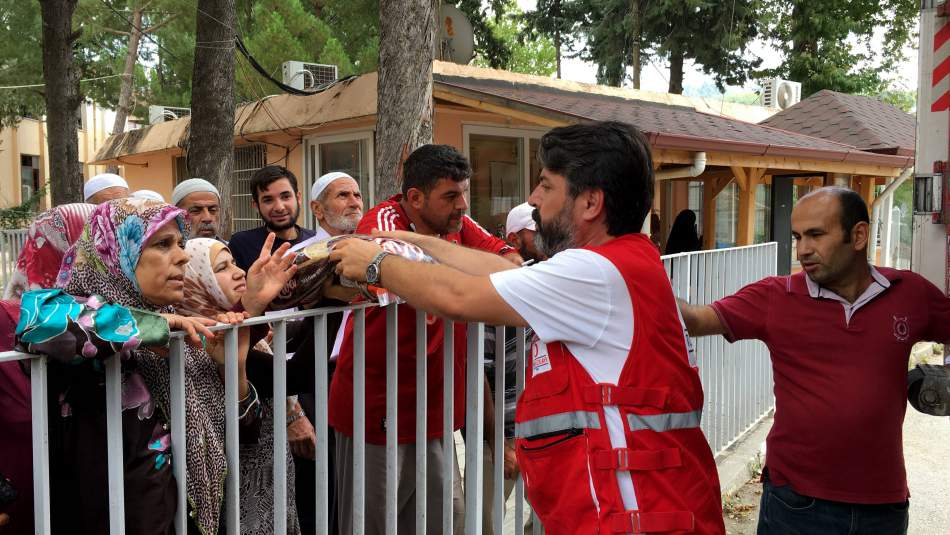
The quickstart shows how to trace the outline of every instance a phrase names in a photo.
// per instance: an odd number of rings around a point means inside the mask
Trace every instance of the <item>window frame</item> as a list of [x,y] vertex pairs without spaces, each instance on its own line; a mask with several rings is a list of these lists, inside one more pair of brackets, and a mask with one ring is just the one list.
[[310,228],[316,228],[317,223],[310,207],[310,191],[313,184],[320,175],[319,171],[321,164],[320,145],[351,141],[367,140],[367,164],[368,168],[367,187],[368,191],[362,191],[364,202],[364,212],[376,205],[375,191],[375,128],[368,128],[364,127],[327,134],[316,134],[303,137],[303,155],[302,162],[304,174],[304,181],[302,193],[304,217],[303,221]]

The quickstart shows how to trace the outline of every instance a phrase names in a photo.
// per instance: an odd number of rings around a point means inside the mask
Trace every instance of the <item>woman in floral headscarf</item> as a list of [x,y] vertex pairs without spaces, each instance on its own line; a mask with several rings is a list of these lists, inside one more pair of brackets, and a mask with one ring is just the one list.
[[77,203],[57,206],[37,216],[29,228],[25,244],[18,257],[15,271],[4,292],[3,298],[9,300],[19,300],[20,296],[28,290],[53,287],[65,252],[79,237],[89,216],[96,206],[91,204]]
[[[64,417],[51,420],[51,471],[53,478],[54,529],[72,533],[103,533],[108,531],[108,501],[106,497],[105,418],[101,359],[118,352],[123,361],[123,438],[127,533],[170,534],[176,505],[175,488],[171,473],[168,428],[170,409],[169,367],[164,355],[169,328],[187,330],[191,341],[201,345],[199,331],[213,344],[214,336],[202,326],[215,323],[175,316],[173,306],[184,298],[184,267],[189,258],[183,249],[184,211],[166,204],[142,199],[120,199],[97,205],[79,241],[66,253],[57,282],[67,293],[35,291],[25,295],[18,335],[21,347],[51,356],[50,392],[59,394],[53,403]],[[222,344],[214,344],[210,352],[185,346],[186,444],[175,462],[187,462],[187,489],[191,527],[210,535],[219,531],[226,464],[224,445],[224,387],[217,370],[223,359]],[[239,359],[240,413],[245,424],[254,423],[259,405],[252,385],[247,383],[243,359]],[[64,328],[48,334],[51,313],[32,313],[43,308],[26,302],[27,295],[34,301],[54,302],[56,311],[75,310],[76,317],[61,311]],[[106,319],[123,317],[110,329]],[[88,296],[70,304],[71,296]],[[235,321],[234,314],[217,319]]]
[[[186,245],[186,251],[190,257],[185,273],[185,300],[179,308],[184,314],[211,317],[235,308],[245,294],[247,287],[246,273],[236,265],[228,247],[217,240],[206,238],[191,238]],[[273,397],[263,397],[260,436],[258,444],[242,444],[240,458],[241,534],[246,535],[268,535],[274,533],[273,428]],[[287,533],[296,534],[300,532],[295,501],[294,464],[288,448],[286,456],[287,469]],[[271,353],[265,342],[255,345],[256,350]]]

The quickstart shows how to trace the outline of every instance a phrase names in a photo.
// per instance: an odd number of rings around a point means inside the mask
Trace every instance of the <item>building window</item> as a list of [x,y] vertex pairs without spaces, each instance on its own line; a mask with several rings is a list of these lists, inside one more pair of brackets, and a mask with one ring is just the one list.
[[469,195],[471,216],[489,231],[497,235],[503,235],[507,213],[515,206],[524,201],[524,140],[520,138],[474,134],[469,137],[469,157],[472,168],[472,176]]
[[721,191],[715,200],[715,209],[716,213],[715,224],[715,241],[714,248],[719,248],[734,247],[736,244],[736,234],[737,230],[736,226],[738,218],[738,185],[733,181]]
[[539,181],[541,166],[537,159],[542,130],[508,128],[473,125],[463,125],[463,151],[470,162],[473,174],[469,194],[470,215],[483,227],[497,236],[504,237],[504,227],[508,212],[515,206],[526,201]]
[[309,206],[309,192],[312,185],[323,174],[335,171],[346,172],[358,182],[364,201],[364,209],[367,210],[375,204],[374,179],[374,152],[373,131],[363,131],[348,134],[313,137],[306,140],[306,158],[303,196],[306,215],[305,219],[311,227],[315,226]]
[[250,187],[250,180],[256,171],[266,166],[266,146],[262,144],[254,144],[235,148],[232,175],[232,191],[231,196],[232,218],[232,232],[236,232],[255,228],[261,225],[261,220],[257,211],[252,205],[252,197]]
[[[703,213],[704,191],[704,181],[688,181],[688,203],[687,208],[696,214],[696,219],[697,235],[702,237],[703,233]],[[672,226],[672,219],[670,223]]]
[[21,201],[25,201],[31,198],[35,193],[39,191],[41,186],[40,179],[40,161],[38,156],[30,155],[21,155],[20,177],[21,195]]
[[187,167],[187,156],[182,155],[174,157],[175,186],[176,186],[183,181],[190,178]]
[[771,186],[767,184],[759,184],[756,189],[755,196],[755,220],[754,239],[753,243],[757,244],[764,243],[771,241]]

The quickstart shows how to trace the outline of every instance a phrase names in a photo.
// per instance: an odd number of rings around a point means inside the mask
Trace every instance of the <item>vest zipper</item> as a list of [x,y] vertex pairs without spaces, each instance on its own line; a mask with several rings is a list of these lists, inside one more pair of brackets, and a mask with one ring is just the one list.
[[567,430],[545,433],[544,433],[525,438],[526,441],[532,441],[557,436],[561,436],[561,438],[543,446],[535,447],[522,446],[523,451],[539,451],[556,445],[583,434],[583,429],[573,428]]

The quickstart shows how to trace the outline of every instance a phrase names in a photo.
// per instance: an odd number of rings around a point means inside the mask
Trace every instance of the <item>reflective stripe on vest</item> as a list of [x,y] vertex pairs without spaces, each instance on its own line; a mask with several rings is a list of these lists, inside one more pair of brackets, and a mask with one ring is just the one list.
[[651,415],[631,414],[627,414],[628,424],[631,431],[649,430],[660,432],[679,429],[694,428],[700,426],[702,411],[698,410],[696,411],[677,413],[670,413]]
[[541,417],[523,422],[516,422],[515,434],[516,438],[527,438],[577,429],[601,429],[598,412],[588,411],[574,411],[554,414]]

